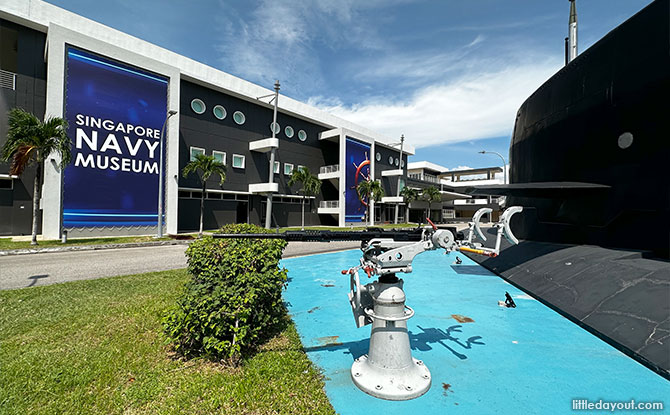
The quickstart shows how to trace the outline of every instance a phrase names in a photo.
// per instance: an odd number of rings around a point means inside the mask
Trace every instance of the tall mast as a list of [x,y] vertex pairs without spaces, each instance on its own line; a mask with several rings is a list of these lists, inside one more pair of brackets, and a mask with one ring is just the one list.
[[570,15],[569,22],[568,45],[568,55],[567,64],[573,60],[577,57],[578,52],[577,43],[577,16],[576,9],[575,0],[570,0]]

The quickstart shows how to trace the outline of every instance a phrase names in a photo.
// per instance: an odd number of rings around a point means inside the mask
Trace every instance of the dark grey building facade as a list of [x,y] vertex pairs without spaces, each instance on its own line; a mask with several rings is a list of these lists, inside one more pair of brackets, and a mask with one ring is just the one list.
[[[41,1],[25,3],[14,0],[0,6],[2,88],[0,92],[0,146],[6,142],[8,110],[18,106],[40,117],[57,116],[68,119],[73,146],[73,164],[60,171],[56,157],[45,162],[39,222],[44,238],[59,238],[65,229],[72,235],[144,234],[155,232],[159,215],[153,208],[159,181],[163,181],[164,225],[167,234],[198,229],[202,184],[198,175],[182,176],[182,170],[195,154],[212,155],[227,166],[226,179],[222,186],[216,176],[206,183],[204,229],[215,229],[227,223],[264,223],[268,193],[273,196],[271,226],[300,226],[302,198],[298,185],[291,187],[287,183],[293,170],[305,167],[322,180],[321,193],[305,199],[305,224],[343,226],[362,222],[366,201],[356,207],[358,197],[349,180],[380,180],[387,196],[380,202],[370,202],[376,221],[393,222],[398,180],[404,181],[408,156],[414,149],[406,144],[401,161],[398,144],[388,144],[391,139],[279,94],[276,139],[272,139],[273,106],[259,98],[271,91]],[[0,163],[0,236],[31,233],[33,167],[18,177],[9,175],[9,163]],[[114,83],[122,76],[141,85],[136,92],[149,98],[132,100],[122,94],[124,85],[119,84],[117,97]],[[90,98],[80,92],[79,85],[93,84]],[[159,155],[161,142],[165,146],[162,170]],[[354,154],[350,143],[356,143],[362,150]],[[270,166],[270,151],[275,151],[275,164]],[[175,117],[167,117],[167,111],[178,111]],[[136,162],[147,167],[134,171]],[[268,180],[271,167],[274,172],[272,181]],[[138,184],[149,179],[151,186]],[[153,90],[165,91],[151,96]]]

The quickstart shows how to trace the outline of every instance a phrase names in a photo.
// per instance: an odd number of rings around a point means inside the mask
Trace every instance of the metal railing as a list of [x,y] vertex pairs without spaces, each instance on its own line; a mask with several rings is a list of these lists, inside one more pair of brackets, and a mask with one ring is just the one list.
[[9,89],[14,90],[16,89],[16,75],[15,73],[4,70],[0,70],[0,87]]
[[339,164],[335,164],[333,165],[329,165],[320,167],[319,172],[320,174],[329,173],[339,172]]
[[408,173],[408,178],[416,180],[425,182],[430,183],[440,184],[441,183],[440,179],[436,176],[428,175],[417,173],[410,173],[409,175]]
[[336,201],[321,201],[319,205],[319,208],[339,208],[339,201],[335,200]]

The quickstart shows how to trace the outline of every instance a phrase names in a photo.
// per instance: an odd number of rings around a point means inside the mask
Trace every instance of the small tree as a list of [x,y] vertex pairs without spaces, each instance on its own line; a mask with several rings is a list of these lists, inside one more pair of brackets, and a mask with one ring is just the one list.
[[[419,193],[418,189],[412,188],[406,186],[400,191],[400,195],[403,197],[409,208],[409,203],[418,199],[419,197]],[[409,213],[407,213],[406,221],[409,222]]]
[[368,209],[366,209],[365,219],[366,225],[368,222],[368,217],[369,211],[374,225],[374,216],[370,211],[372,208],[372,200],[376,201],[380,201],[385,194],[382,186],[379,181],[367,179],[362,181],[358,184],[356,189],[358,194],[360,198],[368,198]]
[[304,212],[305,198],[308,196],[314,196],[321,192],[321,181],[309,171],[308,167],[301,167],[295,170],[294,170],[288,182],[288,186],[292,186],[298,182],[302,185],[298,192],[303,194],[302,202],[301,223],[301,229],[304,230]]
[[186,178],[190,173],[199,171],[202,184],[202,188],[200,208],[199,237],[202,237],[203,231],[204,202],[206,189],[206,182],[212,174],[218,174],[220,177],[220,185],[223,185],[226,178],[226,166],[222,163],[216,160],[213,156],[209,156],[202,154],[197,154],[194,159],[187,164],[182,171],[183,176]]
[[430,186],[423,189],[422,192],[422,196],[428,203],[428,211],[427,218],[430,218],[431,207],[432,203],[441,201],[441,194],[439,190],[434,186]]
[[68,124],[65,120],[59,117],[49,117],[43,123],[34,115],[20,108],[15,108],[9,111],[7,140],[2,149],[2,161],[11,161],[10,168],[10,175],[21,175],[27,166],[34,162],[38,163],[34,181],[32,220],[32,232],[31,245],[37,245],[38,214],[40,195],[40,183],[44,162],[52,152],[58,153],[61,159],[60,168],[65,168],[71,160],[71,147],[72,143],[66,132]]

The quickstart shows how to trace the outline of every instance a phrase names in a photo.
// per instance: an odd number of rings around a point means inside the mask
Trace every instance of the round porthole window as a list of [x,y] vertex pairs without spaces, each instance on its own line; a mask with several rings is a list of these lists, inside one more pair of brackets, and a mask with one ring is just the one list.
[[382,155],[381,157],[381,153],[377,152],[376,155],[376,161],[379,161],[377,162],[381,161]]
[[217,119],[222,120],[226,118],[227,114],[227,113],[224,107],[220,105],[216,105],[213,109],[213,113]]
[[633,135],[629,132],[625,132],[619,136],[618,141],[618,145],[621,149],[625,149],[629,147],[633,144]]
[[399,166],[399,160],[397,157],[394,162],[394,163],[396,167]]
[[394,160],[392,156],[389,156],[388,161],[390,165],[393,165]]
[[279,133],[281,130],[280,125],[277,123],[271,123],[269,126],[271,132],[272,130],[275,134],[279,134]]
[[405,164],[404,160],[401,160],[400,165],[401,163],[401,168],[404,168]]
[[191,108],[194,112],[198,114],[202,114],[206,111],[206,107],[205,103],[201,100],[196,98],[191,101]]
[[305,141],[307,138],[307,133],[303,130],[299,130],[298,135],[299,140],[301,141]]
[[239,125],[241,125],[245,123],[246,119],[245,115],[241,112],[240,111],[236,111],[233,115],[233,118],[235,122]]
[[291,138],[294,136],[294,130],[291,126],[287,126],[284,131],[286,136],[286,137]]

